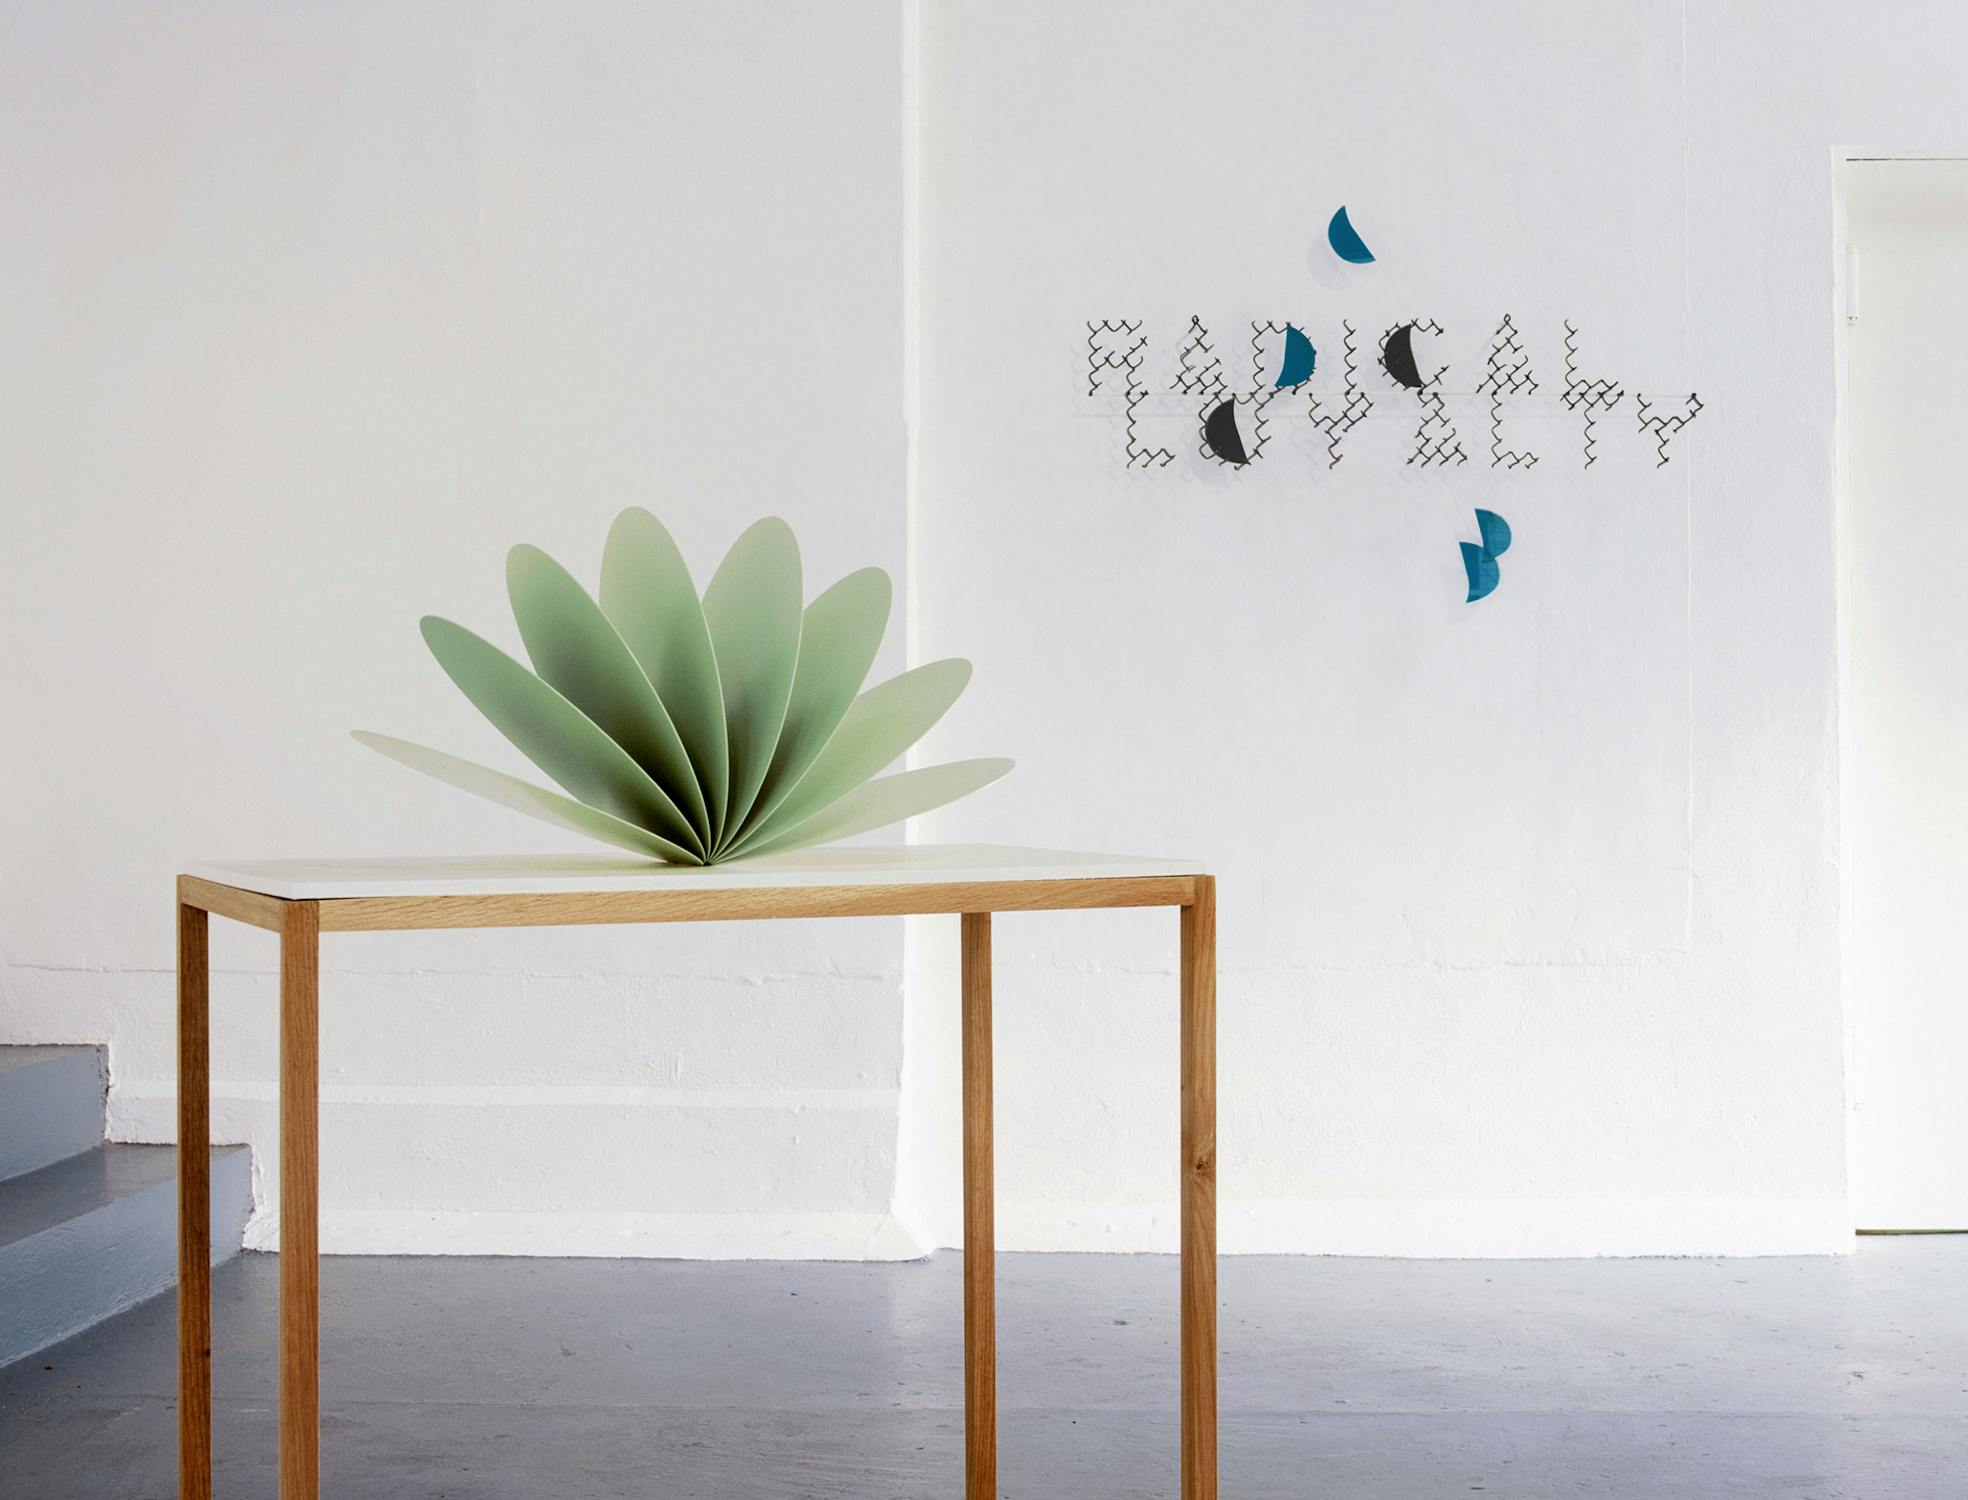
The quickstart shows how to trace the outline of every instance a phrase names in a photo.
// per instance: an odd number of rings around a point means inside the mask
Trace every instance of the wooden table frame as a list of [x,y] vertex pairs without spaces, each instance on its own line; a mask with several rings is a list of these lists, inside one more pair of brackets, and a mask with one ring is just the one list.
[[319,946],[323,932],[958,913],[961,919],[964,1256],[964,1368],[967,1500],[997,1497],[993,1129],[991,1030],[991,915],[1000,912],[1175,906],[1180,913],[1180,1452],[1182,1500],[1217,1500],[1217,1364],[1215,1074],[1215,887],[1209,875],[505,895],[428,895],[289,900],[185,875],[178,878],[179,1487],[182,1500],[212,1500],[212,1442],[210,1166],[209,915],[214,913],[280,936],[279,1119],[279,1492],[284,1500],[316,1500],[319,1495]]

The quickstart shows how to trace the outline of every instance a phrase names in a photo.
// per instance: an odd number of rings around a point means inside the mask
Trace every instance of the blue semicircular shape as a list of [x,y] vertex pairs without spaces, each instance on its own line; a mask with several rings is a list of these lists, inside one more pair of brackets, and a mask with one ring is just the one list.
[[1312,377],[1316,362],[1316,350],[1307,336],[1294,326],[1287,324],[1284,335],[1284,346],[1279,373],[1274,383],[1274,389],[1297,385]]
[[1498,586],[1500,570],[1495,560],[1478,544],[1464,541],[1459,544],[1468,581],[1467,602],[1475,602],[1487,596]]
[[1342,205],[1331,218],[1328,228],[1328,238],[1332,249],[1342,260],[1355,264],[1373,263],[1375,257],[1351,224],[1346,207]]
[[1502,555],[1511,545],[1512,533],[1508,523],[1499,515],[1491,511],[1479,508],[1475,512],[1482,541],[1482,550],[1493,558]]

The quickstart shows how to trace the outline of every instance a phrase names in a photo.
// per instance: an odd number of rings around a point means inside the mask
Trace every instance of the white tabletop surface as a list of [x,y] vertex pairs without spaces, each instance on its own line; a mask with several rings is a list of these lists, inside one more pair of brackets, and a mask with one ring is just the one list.
[[683,867],[603,853],[556,856],[475,856],[253,861],[193,860],[184,871],[197,878],[285,899],[308,900],[358,897],[606,892],[675,888],[695,890],[1094,879],[1207,873],[1200,861],[984,845],[918,845],[808,849],[705,867]]

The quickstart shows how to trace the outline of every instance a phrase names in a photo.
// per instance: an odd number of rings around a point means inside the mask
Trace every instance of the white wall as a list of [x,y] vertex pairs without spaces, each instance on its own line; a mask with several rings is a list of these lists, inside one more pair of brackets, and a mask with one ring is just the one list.
[[[483,750],[490,736],[420,655],[413,619],[428,608],[496,626],[503,547],[527,537],[588,573],[615,507],[650,502],[707,564],[752,515],[784,512],[808,542],[816,582],[868,560],[907,570],[915,653],[973,655],[978,680],[929,750],[1018,756],[1014,777],[919,833],[1205,855],[1222,874],[1222,1180],[1225,1248],[1440,1253],[1835,1250],[1847,1244],[1838,984],[1830,208],[1833,144],[1945,144],[1962,23],[1939,4],[1844,10],[1781,4],[999,4],[892,7],[14,7],[0,62],[0,606],[17,649],[0,655],[0,1038],[110,1042],[115,1128],[148,1139],[170,1131],[168,875],[186,854],[539,847],[553,843],[367,758],[340,735],[355,723]],[[954,992],[946,921],[912,927],[906,1008],[900,924],[347,940],[329,950],[326,1240],[331,1247],[862,1254],[954,1240]],[[1175,1157],[1173,918],[1011,917],[998,924],[1001,1233],[1007,1246],[1170,1247]],[[1440,319],[1458,391],[1504,312],[1525,332],[1544,391],[1512,412],[1511,439],[1548,455],[1533,471],[1492,472],[1484,421],[1455,398],[1471,464],[1442,474],[1404,468],[1396,402],[1358,430],[1337,473],[1296,419],[1250,471],[1121,469],[1113,405],[1084,395],[1085,319],[1146,318],[1158,381],[1191,312],[1240,356],[1239,322],[1290,317],[1314,335],[1329,389],[1341,320]],[[266,940],[223,932],[218,945],[220,1126],[266,1144],[273,1042]],[[1604,419],[1591,473],[1558,395],[1562,319],[1573,319],[1586,371],[1707,405],[1658,470],[1625,405]],[[1481,503],[1518,528],[1497,595],[1463,605],[1456,551]],[[1321,243],[1334,205],[1348,202],[1382,260],[1344,269]],[[902,430],[905,314],[917,329],[913,455]]]
[[[900,62],[894,7],[622,5],[49,4],[0,6],[0,620],[0,1039],[108,1042],[117,1135],[167,1140],[173,1127],[171,876],[192,854],[546,848],[563,841],[408,775],[346,738],[364,725],[514,763],[424,653],[415,620],[435,609],[517,646],[502,592],[505,548],[530,539],[593,581],[608,521],[628,502],[655,508],[704,571],[758,514],[785,514],[803,539],[813,588],[867,562],[902,570]],[[899,922],[687,930],[342,938],[324,949],[324,1245],[331,1248],[842,1254],[912,1248],[889,1232],[899,1064]],[[275,1045],[270,939],[219,923],[214,938],[216,1128],[253,1143],[268,1205]]]
[[[965,644],[993,667],[978,683],[991,741],[1022,760],[1015,793],[990,819],[1007,837],[1203,854],[1221,874],[1221,1184],[1226,1249],[1455,1254],[1828,1250],[1846,1246],[1836,949],[1828,97],[1822,36],[1795,8],[1652,3],[1201,7],[1115,3],[938,6],[924,43],[924,412],[916,583],[925,651]],[[1005,921],[999,967],[1000,1224],[1022,1245],[1174,1247],[1174,922],[1078,915]],[[1544,455],[1533,471],[1493,469],[1481,403],[1451,399],[1472,463],[1444,471],[1407,468],[1415,405],[1387,393],[1332,471],[1308,422],[1273,407],[1270,447],[1243,473],[1196,457],[1196,402],[1142,428],[1179,458],[1151,472],[1126,469],[1117,401],[1085,399],[1086,319],[1144,318],[1151,389],[1166,390],[1190,313],[1248,370],[1250,319],[1293,320],[1322,348],[1318,389],[1337,389],[1342,318],[1372,338],[1404,318],[1438,318],[1450,392],[1471,392],[1501,314],[1515,317],[1544,390],[1510,407],[1504,441]],[[1599,424],[1599,463],[1585,472],[1579,423],[1560,401],[1563,320],[1579,326],[1585,371],[1707,407],[1659,469],[1628,401]],[[910,1097],[951,1088],[947,950],[924,939]],[[1483,505],[1517,528],[1496,595],[1465,605],[1457,548]],[[947,1178],[905,1162],[916,1217],[947,1243],[957,1232]],[[1342,266],[1323,243],[1327,215],[1345,202],[1381,259]],[[932,837],[981,834],[986,813],[959,807],[929,820]]]

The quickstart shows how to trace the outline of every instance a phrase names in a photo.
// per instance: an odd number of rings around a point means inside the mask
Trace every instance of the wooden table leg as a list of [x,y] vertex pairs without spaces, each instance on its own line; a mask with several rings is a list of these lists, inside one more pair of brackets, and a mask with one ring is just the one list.
[[1216,913],[1213,877],[1198,877],[1194,904],[1181,908],[1181,1260],[1181,1500],[1217,1500],[1216,1045],[1215,984]]
[[212,1500],[211,1254],[209,1072],[209,919],[207,911],[181,903],[177,907],[178,947],[177,1070],[178,1211],[179,1484],[180,1500]]
[[967,912],[961,916],[964,1245],[964,1374],[965,1380],[966,1500],[996,1500],[996,1461],[993,1106],[991,984],[991,914]]
[[319,905],[297,900],[286,907],[281,931],[280,1050],[279,1448],[281,1500],[319,1500],[319,1347],[318,1324]]

